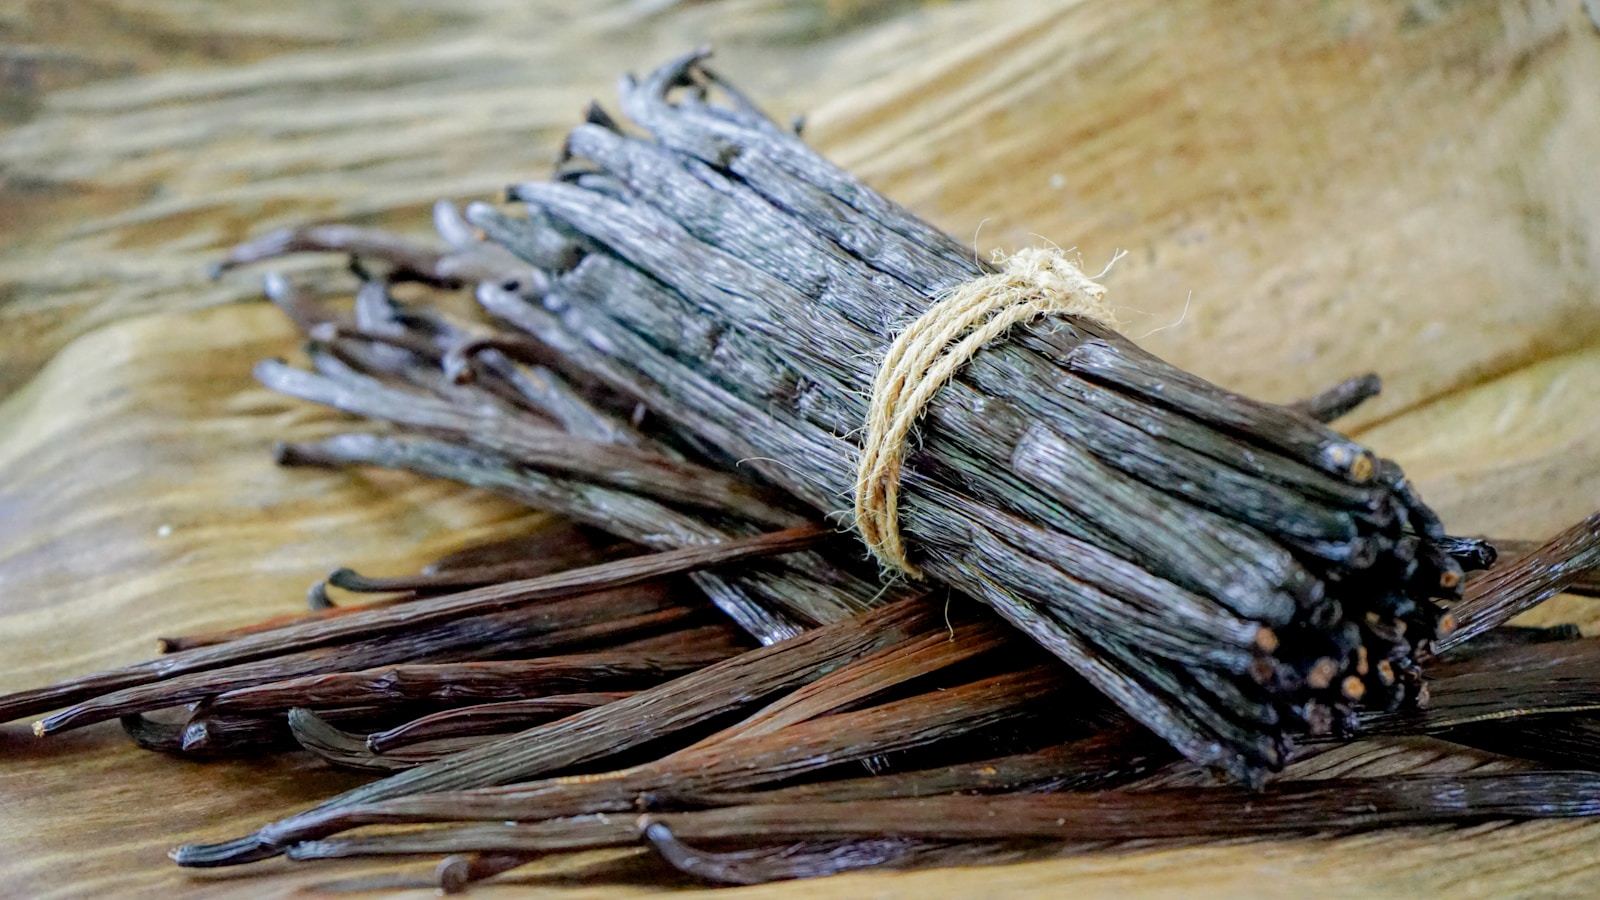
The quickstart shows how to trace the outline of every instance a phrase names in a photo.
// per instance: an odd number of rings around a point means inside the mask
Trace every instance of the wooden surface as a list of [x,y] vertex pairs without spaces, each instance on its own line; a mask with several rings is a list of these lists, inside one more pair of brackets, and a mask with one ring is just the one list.
[[[324,217],[422,230],[435,197],[488,198],[506,183],[539,175],[590,96],[608,101],[615,76],[710,40],[723,69],[779,114],[808,113],[810,137],[832,157],[984,251],[1045,240],[1080,248],[1089,269],[1128,249],[1107,280],[1132,334],[1182,366],[1257,396],[1283,400],[1360,370],[1381,371],[1388,390],[1350,423],[1360,437],[1403,462],[1454,530],[1540,538],[1600,505],[1600,32],[1578,2],[1244,3],[1149,0],[927,4],[857,0],[560,3],[555,0],[361,0],[329,10],[310,0],[37,2],[0,7],[0,638],[0,689],[10,690],[149,656],[156,635],[239,623],[301,606],[304,586],[336,564],[396,572],[460,545],[516,530],[528,514],[468,491],[398,476],[274,470],[270,440],[329,431],[331,417],[252,386],[250,363],[292,351],[291,333],[255,297],[258,272],[205,282],[203,265],[229,243],[271,227]],[[272,865],[198,878],[170,867],[163,850],[186,839],[229,837],[355,782],[300,757],[199,766],[133,750],[113,725],[37,742],[22,723],[0,726],[0,896],[287,894],[306,885],[405,889],[412,881],[368,880],[374,865]],[[1600,826],[1570,822],[1170,849],[1132,848],[993,869],[870,874],[737,891],[737,896],[1136,895],[1593,894],[1600,886]],[[479,893],[490,897],[544,890],[575,898],[688,886],[641,860],[565,857]],[[1363,745],[1337,757],[1372,772],[1484,764],[1433,745]],[[332,291],[350,286],[334,259],[303,259],[285,266]],[[1592,603],[1561,598],[1537,618],[1600,625]]]

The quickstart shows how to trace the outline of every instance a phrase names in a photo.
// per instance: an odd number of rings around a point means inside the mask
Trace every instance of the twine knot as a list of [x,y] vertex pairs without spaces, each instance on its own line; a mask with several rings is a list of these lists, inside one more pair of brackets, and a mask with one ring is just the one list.
[[1059,250],[1030,247],[1004,259],[1000,271],[964,283],[932,305],[893,340],[874,378],[855,488],[855,524],[870,551],[883,567],[920,579],[923,573],[907,559],[899,528],[898,492],[907,442],[918,418],[936,393],[985,345],[1006,333],[1013,326],[1047,314],[1078,315],[1115,327],[1115,318],[1104,298],[1105,288],[1088,277]]

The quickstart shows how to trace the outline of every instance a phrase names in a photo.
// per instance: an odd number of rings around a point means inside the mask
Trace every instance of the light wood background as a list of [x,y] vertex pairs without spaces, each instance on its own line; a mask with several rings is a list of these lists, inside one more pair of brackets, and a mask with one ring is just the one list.
[[[203,266],[228,244],[268,228],[320,218],[422,230],[435,197],[489,198],[504,184],[540,175],[588,98],[609,99],[615,77],[710,40],[725,71],[782,116],[804,112],[823,151],[983,251],[1045,240],[1079,248],[1091,269],[1127,249],[1107,281],[1133,335],[1186,368],[1261,397],[1284,400],[1361,370],[1382,372],[1387,393],[1350,422],[1355,434],[1403,462],[1456,531],[1540,538],[1600,506],[1600,30],[1580,2],[1099,0],[1031,2],[383,0],[328,4],[304,0],[12,0],[0,15],[0,690],[16,689],[149,656],[156,635],[235,624],[300,607],[306,583],[338,564],[400,572],[444,551],[517,529],[528,514],[470,491],[397,476],[274,470],[269,441],[333,430],[331,417],[253,386],[251,362],[292,351],[292,334],[256,297],[258,272],[205,282]],[[199,766],[133,750],[112,724],[38,742],[22,723],[0,726],[0,896],[289,894],[310,885],[414,891],[421,864],[387,881],[373,865],[268,866],[199,878],[170,867],[163,850],[183,840],[228,837],[355,783],[301,757]],[[1133,848],[991,869],[869,874],[739,891],[737,896],[1125,895],[1591,895],[1600,889],[1600,825],[1565,822],[1169,849]],[[547,891],[572,898],[688,886],[614,854],[559,858],[481,896]],[[1485,763],[1416,742],[1353,746],[1336,759],[1372,772]],[[350,287],[336,260],[306,258],[284,267],[331,292]],[[1600,624],[1594,606],[1562,598],[1537,617]]]

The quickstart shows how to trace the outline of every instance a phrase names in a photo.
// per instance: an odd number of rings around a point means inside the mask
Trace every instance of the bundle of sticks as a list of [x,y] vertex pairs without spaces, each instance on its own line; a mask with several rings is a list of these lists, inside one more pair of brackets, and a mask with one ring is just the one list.
[[[1600,555],[1600,517],[1537,546],[1449,536],[1398,467],[1325,426],[1378,390],[1370,375],[1285,408],[1238,397],[1153,357],[1101,323],[1059,315],[1027,323],[986,344],[933,397],[898,475],[898,522],[916,579],[886,577],[845,527],[876,372],[894,335],[934,300],[996,268],[827,162],[707,69],[696,52],[622,85],[622,108],[642,132],[629,131],[597,105],[571,134],[553,179],[511,188],[519,213],[481,204],[435,207],[442,250],[373,230],[331,224],[275,233],[232,250],[221,270],[301,251],[350,253],[363,282],[347,311],[269,275],[266,294],[306,333],[309,370],[270,360],[255,371],[267,387],[385,425],[277,451],[283,465],[388,467],[473,485],[555,514],[539,532],[444,558],[416,575],[373,578],[340,568],[310,590],[311,612],[234,631],[164,638],[159,659],[0,699],[0,720],[39,715],[39,735],[117,718],[141,746],[195,758],[295,749],[388,777],[234,841],[178,849],[183,866],[375,854],[443,854],[439,884],[453,889],[557,850],[646,843],[677,868],[717,881],[752,882],[867,866],[967,862],[1126,838],[1186,838],[1592,813],[1600,648],[1571,629],[1510,629],[1507,620],[1563,590],[1591,590]],[[1292,765],[1354,736],[1427,733],[1485,750],[1578,769],[1374,780],[1299,780]],[[393,299],[397,282],[473,292],[495,329]],[[1194,769],[1221,774],[1234,785],[1171,786]],[[340,837],[362,825],[410,823],[418,829]],[[332,591],[377,596],[362,605],[334,605]]]

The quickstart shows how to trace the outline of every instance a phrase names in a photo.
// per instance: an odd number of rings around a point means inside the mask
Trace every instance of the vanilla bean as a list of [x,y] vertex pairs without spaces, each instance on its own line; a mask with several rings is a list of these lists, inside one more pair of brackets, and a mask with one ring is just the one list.
[[1375,372],[1349,378],[1306,398],[1286,404],[1287,408],[1322,423],[1328,423],[1346,415],[1365,402],[1381,393],[1382,385],[1380,377]]
[[[440,889],[448,893],[460,891],[470,884],[526,864],[552,852],[627,846],[639,842],[640,830],[628,817],[598,814],[537,823],[503,825],[471,824],[368,836],[332,838],[295,844],[285,855],[298,860],[407,855],[481,854],[475,857],[453,856],[438,867]],[[865,865],[920,863],[970,864],[1001,861],[1015,856],[1001,856],[996,847],[986,844],[952,844],[899,839],[870,842],[878,850],[887,844],[908,852],[855,854],[844,848],[859,842],[829,844],[844,851],[818,850],[815,844],[795,850],[760,849],[732,859],[742,872],[761,872],[764,877],[814,877]],[[775,871],[769,864],[752,869],[748,863],[775,856],[783,867]]]
[[1516,542],[1524,545],[1519,552],[1502,551],[1500,545],[1505,542],[1498,539],[1491,541],[1486,539],[1450,536],[1438,542],[1441,549],[1457,561],[1466,572],[1473,572],[1490,568],[1502,559],[1502,552],[1506,553],[1506,559],[1517,556],[1537,546],[1537,542]]
[[1503,721],[1489,721],[1452,728],[1438,734],[1445,740],[1496,753],[1541,762],[1553,766],[1600,770],[1600,716],[1593,713],[1530,716]]
[[359,593],[436,592],[446,588],[473,588],[540,577],[575,568],[602,563],[637,554],[624,551],[621,545],[577,556],[573,555],[562,558],[534,558],[477,567],[456,567],[443,571],[421,573],[413,575],[381,577],[366,576],[348,568],[337,569],[327,575],[326,584],[348,591]]
[[727,641],[725,629],[716,626],[668,635],[673,644],[681,642],[681,650],[648,649],[627,644],[601,651],[531,659],[449,663],[403,663],[379,668],[318,674],[225,691],[207,701],[208,711],[225,714],[258,713],[295,707],[318,708],[378,704],[476,703],[524,699],[576,691],[632,689],[655,684],[730,657],[744,649]]
[[[1079,418],[1058,417],[1051,424],[1060,431],[1060,437],[1089,450],[1103,460],[1114,462],[1142,483],[1266,533],[1304,541],[1350,541],[1359,533],[1351,512],[1311,502],[1309,496],[1277,485],[1260,477],[1217,465],[1215,460],[1176,444],[1152,444],[1147,433],[1111,417]],[[1029,433],[1037,435],[1045,431],[1036,425]],[[1228,502],[1228,498],[1237,498],[1237,504]]]
[[429,714],[392,728],[370,734],[365,738],[368,749],[380,754],[421,741],[442,738],[506,733],[561,718],[569,714],[607,704],[630,696],[632,692],[610,691],[566,694],[466,706]]
[[[501,219],[494,207],[480,201],[468,205],[464,214],[467,221],[493,237],[498,237],[501,244],[518,243],[520,250],[519,255],[536,267],[536,274],[545,271],[564,271],[576,265],[584,255],[580,243],[547,227],[537,221]],[[514,291],[520,288],[507,287],[505,289]]]
[[[386,322],[382,330],[368,331],[352,324],[337,321],[321,323],[309,330],[308,335],[312,340],[312,364],[316,371],[330,377],[359,374],[342,357],[351,355],[348,342],[367,342],[378,346],[372,350],[401,358],[418,357],[408,363],[419,363],[423,360],[431,361],[439,355],[435,336],[428,334],[420,334],[406,329],[404,321]],[[363,285],[360,296],[366,296],[370,291],[386,292],[387,284],[383,282],[370,282]],[[414,377],[420,365],[405,365],[404,374]],[[356,358],[368,363],[373,359],[369,356],[359,353]],[[466,392],[455,392],[455,399],[466,399]],[[394,350],[405,351],[401,354],[387,353]],[[380,372],[388,367],[377,367]]]
[[727,806],[764,803],[850,802],[859,800],[930,796],[959,793],[1004,793],[1022,790],[1033,791],[1084,790],[1117,786],[1148,774],[1173,759],[1175,754],[1164,742],[1142,729],[1117,728],[1034,752],[936,768],[754,791],[693,795],[674,789],[655,799],[661,807]]
[[1162,696],[1126,658],[1112,660],[1096,652],[1093,644],[1060,623],[1044,615],[1014,595],[1003,593],[1004,589],[974,573],[970,582],[975,595],[989,604],[1000,616],[1073,668],[1082,677],[1185,756],[1201,765],[1213,765],[1241,778],[1250,779],[1258,770],[1235,749],[1223,744],[1192,713]]
[[[1584,636],[1578,626],[1570,624],[1545,627],[1503,625],[1481,634],[1469,642],[1455,646],[1431,663],[1428,670],[1430,677],[1473,670],[1483,659],[1492,659],[1495,665],[1505,666],[1509,672],[1530,665],[1560,665],[1562,661],[1559,657],[1546,661],[1538,659],[1539,650],[1519,651],[1512,648],[1534,647],[1544,644],[1562,644],[1582,640]],[[1523,658],[1513,658],[1512,653],[1519,657],[1526,653],[1530,655]]]
[[439,760],[455,753],[481,746],[496,739],[494,735],[452,737],[422,742],[385,754],[374,753],[361,736],[340,730],[307,709],[293,707],[286,715],[288,729],[298,745],[337,767],[389,774]]
[[440,894],[454,894],[464,892],[470,884],[487,879],[527,864],[528,856],[520,854],[472,854],[467,856],[456,855],[441,861],[434,873],[435,883]]
[[1562,591],[1600,567],[1600,513],[1596,513],[1509,563],[1493,568],[1467,585],[1464,599],[1453,608],[1456,624],[1454,631],[1435,642],[1434,653],[1442,653],[1500,625]]
[[[686,151],[716,166],[729,165],[748,184],[759,190],[786,189],[806,183],[840,191],[846,205],[817,216],[797,215],[798,220],[814,224],[835,240],[845,240],[845,229],[831,229],[828,224],[860,218],[861,232],[868,232],[889,222],[904,224],[904,212],[828,164],[798,142],[774,132],[732,134],[704,118],[713,107],[687,104],[673,107],[665,98],[672,85],[681,83],[679,76],[700,72],[697,56],[689,55],[664,66],[640,87],[625,88],[626,106],[665,145]],[[961,279],[984,270],[963,252],[943,259],[931,258],[924,260],[931,270],[943,269],[944,283],[897,270],[893,274],[927,293],[934,293],[952,278]],[[752,161],[766,159],[769,152],[793,160],[805,161],[784,174],[758,167],[747,172],[739,167]],[[918,223],[911,232],[935,245],[949,240]],[[806,205],[789,196],[768,195],[780,206],[792,212]],[[576,140],[596,137],[595,129],[578,128],[573,134]],[[702,139],[724,149],[704,156]],[[897,252],[905,252],[915,244],[891,243]],[[638,174],[637,160],[631,161],[627,171],[630,177]],[[594,148],[585,144],[577,148],[590,153]],[[894,271],[894,266],[879,265],[885,271]],[[674,212],[683,212],[684,206],[673,206]],[[881,223],[873,215],[888,215]],[[708,168],[697,173],[704,178]],[[872,211],[860,216],[859,209]]]
[[502,456],[427,438],[390,438],[369,434],[344,434],[312,443],[280,444],[276,450],[279,464],[293,466],[325,466],[374,465],[459,482],[518,500],[540,510],[556,513],[657,550],[712,543],[727,536],[698,519],[676,512],[658,502],[607,487],[558,478],[517,466]]
[[[813,241],[749,241],[744,230],[763,234],[792,230],[793,225],[762,204],[748,202],[739,189],[703,167],[695,171],[696,178],[687,177],[681,166],[643,142],[621,138],[603,130],[579,126],[568,139],[571,150],[597,159],[623,175],[631,186],[696,236],[749,262],[767,264],[767,271],[794,285],[826,279],[827,288],[814,297],[819,301],[842,298],[851,273],[836,263],[830,265],[830,245]],[[751,221],[734,225],[729,201],[745,201],[737,209]],[[863,282],[859,290],[880,300],[883,284]],[[810,257],[792,252],[791,247],[805,246],[817,255]],[[1241,508],[1253,508],[1251,503],[1241,503]],[[860,412],[845,413],[859,419]],[[826,269],[826,276],[816,269]]]
[[390,262],[406,274],[431,283],[458,287],[456,279],[438,277],[438,267],[443,254],[384,231],[343,225],[319,225],[301,228],[281,229],[235,247],[212,269],[213,278],[236,267],[298,252],[334,252],[373,256]]
[[[1062,323],[1043,333],[1027,333],[1016,338],[1016,346],[999,348],[1005,352],[977,357],[967,372],[975,386],[1026,404],[1028,409],[1053,424],[1073,431],[1090,411],[1101,414],[1094,421],[1114,420],[1129,447],[1142,448],[1127,427],[1193,451],[1172,460],[1158,454],[1139,465],[1171,467],[1177,473],[1208,468],[1193,453],[1238,472],[1365,515],[1384,525],[1384,492],[1371,486],[1355,485],[1283,455],[1259,453],[1256,448],[1189,416],[1138,400],[1067,372],[1057,362],[1090,337],[1089,332],[1080,332],[1070,323]],[[1049,392],[1020,392],[1020,384],[1041,382],[1051,386]],[[1107,464],[1122,464],[1116,453],[1105,452]],[[1140,469],[1126,469],[1136,475]]]
[[[148,663],[101,673],[6,698],[5,714],[12,717],[30,715],[66,706],[64,710],[35,723],[35,733],[43,735],[138,712],[165,708],[211,696],[233,687],[272,682],[307,674],[337,671],[350,665],[373,665],[394,660],[415,658],[466,645],[474,647],[493,637],[522,632],[512,621],[519,617],[508,613],[445,625],[406,636],[374,639],[275,655],[236,664],[228,660],[196,669],[164,670]],[[204,647],[151,662],[181,659],[218,648]]]
[[630,817],[605,814],[596,814],[549,821],[514,825],[465,824],[439,828],[400,830],[380,835],[337,837],[303,841],[289,846],[284,854],[295,860],[343,858],[367,856],[437,855],[446,853],[513,852],[527,854],[529,859],[544,853],[631,845],[638,841],[639,831]]
[[365,576],[345,567],[329,573],[328,583],[348,591],[370,593],[433,591],[445,588],[480,587],[507,581],[538,577],[569,569],[611,561],[636,554],[637,547],[605,539],[571,523],[553,519],[541,531],[458,551],[427,565],[415,575],[380,577]]
[[144,749],[197,759],[254,756],[293,749],[298,745],[282,717],[220,716],[199,715],[180,722],[164,722],[142,714],[132,714],[121,717],[121,725],[137,745]]
[[183,734],[186,722],[171,722],[159,720],[142,714],[133,714],[120,717],[120,722],[124,730],[140,748],[158,752],[171,753],[180,753],[183,748]]
[[[958,279],[989,270],[964,246],[826,161],[792,135],[771,127],[740,127],[717,118],[706,104],[670,104],[667,96],[672,89],[691,82],[707,52],[702,50],[684,55],[659,67],[639,82],[627,78],[619,92],[627,115],[650,132],[660,143],[717,167],[724,167],[802,221],[819,228],[832,226],[841,246],[880,267],[913,276],[924,271],[955,271]],[[872,228],[850,229],[854,217],[871,224]],[[951,286],[934,282],[929,290]]]
[[[1262,656],[1276,647],[1276,634],[1261,623],[1239,618],[1186,594],[1178,586],[1164,584],[1138,568],[1092,550],[1064,538],[991,515],[982,520],[974,520],[965,549],[949,548],[963,557],[986,554],[1007,560],[1005,574],[1034,583],[1049,600],[1040,606],[1045,611],[1063,610],[1091,627],[1121,627],[1137,637],[1138,645],[1151,653],[1190,665],[1212,667],[1238,674],[1248,673]],[[1009,529],[1003,540],[985,525]],[[1206,642],[1185,641],[1186,636],[1206,634]]]
[[326,582],[317,581],[309,593],[322,596],[324,602],[310,603],[311,612],[309,616],[304,613],[278,615],[243,626],[190,634],[161,637],[157,638],[158,651],[164,654],[172,654],[204,647],[212,647],[252,635],[310,621],[318,621],[326,617],[351,613],[368,605],[379,606],[395,602],[395,598],[385,598],[360,606],[336,607],[326,596]]
[[716,852],[693,848],[676,839],[667,827],[654,823],[643,830],[644,837],[665,862],[684,873],[712,883],[751,885],[777,880],[822,877],[865,867],[900,868],[916,865],[971,865],[1018,858],[1016,853],[1005,853],[1006,845],[983,842],[951,843],[900,837],[795,843],[788,845]]
[[269,271],[263,277],[263,294],[303,333],[325,322],[337,321],[339,317],[328,305],[297,286],[278,273]]
[[[1165,572],[1182,586],[1208,594],[1237,615],[1276,625],[1288,624],[1300,603],[1285,586],[1307,584],[1311,579],[1287,552],[1251,534],[1257,554],[1244,557],[1224,538],[1229,526],[1194,509],[1186,510],[1161,502],[1145,490],[1119,490],[1115,480],[1103,477],[1107,473],[1047,429],[1034,429],[1019,442],[1013,461],[1016,467],[1056,489],[1076,492],[1105,509],[1107,517],[1145,524],[1117,530],[1121,539],[1132,545],[1140,558],[1154,555],[1164,539],[1171,543],[1179,532],[1187,535],[1184,559],[1196,561],[1189,571]],[[1236,564],[1235,560],[1249,560],[1249,565]],[[1198,564],[1217,561],[1209,567]]]
[[[765,241],[757,243],[747,242],[740,242],[736,239],[729,241],[725,249],[736,254],[741,251],[758,252],[789,246],[782,241]],[[680,205],[669,207],[677,220],[684,222],[686,227],[695,232],[695,223],[694,214],[688,209]],[[759,231],[769,231],[781,229],[783,223],[773,221],[769,218],[760,222],[759,226],[753,229]],[[718,216],[709,218],[705,221],[711,223],[724,223],[728,221],[727,210],[721,206],[717,206]],[[784,276],[786,283],[802,279],[800,273],[785,271],[780,269],[772,273]],[[840,280],[838,271],[830,271],[828,284],[831,291],[839,289]],[[587,134],[592,134],[594,131],[586,132],[581,128],[573,133],[574,147],[582,146],[586,143],[580,140]],[[635,158],[630,161],[629,175],[638,175],[640,170],[639,159]],[[992,423],[995,412],[991,404],[986,410],[988,417],[985,422]],[[584,266],[580,266],[580,270],[585,266],[592,269],[600,260],[585,260]],[[636,151],[636,158],[641,146],[638,141],[627,144]],[[1239,508],[1250,509],[1262,504],[1241,503]],[[657,166],[657,174],[663,171],[671,171],[671,166]],[[673,193],[671,200],[678,201],[683,199],[681,193]],[[823,260],[827,259],[826,247],[821,247],[819,251]],[[874,285],[874,297],[881,294],[881,285]],[[717,242],[714,238],[703,234],[702,235],[720,247],[725,246]],[[681,177],[673,183],[679,188],[683,187]],[[859,412],[842,414],[847,418],[851,415],[859,418]],[[613,292],[602,296],[614,298],[618,295]],[[712,177],[704,173],[699,173],[701,178],[707,178]],[[738,355],[742,357],[753,355],[747,352]],[[705,228],[715,229],[715,225],[709,224]],[[741,207],[747,212],[752,212],[755,210]],[[765,261],[772,261],[767,257],[759,257]],[[953,385],[949,390],[957,390],[957,386]],[[824,420],[824,424],[832,424],[829,420]],[[587,146],[593,147],[592,140]],[[820,296],[816,299],[826,299]],[[724,187],[725,191],[732,190]],[[536,187],[529,190],[537,190]],[[789,257],[783,257],[787,261]],[[655,331],[660,332],[659,327]],[[735,237],[739,233],[735,232]],[[678,316],[682,316],[681,311]],[[1205,471],[1203,467],[1200,471]]]
[[1194,838],[1336,831],[1414,824],[1464,824],[1504,819],[1589,817],[1600,814],[1600,773],[1551,771],[1524,773],[1398,776],[1276,783],[1259,790],[1219,787],[990,796],[967,796],[731,807],[695,812],[652,814],[641,817],[640,828],[665,824],[679,839],[733,841],[827,840],[900,836],[940,840],[1036,839],[1086,841]]
[[[1537,541],[1498,539],[1489,539],[1480,543],[1489,545],[1491,554],[1497,552],[1505,563],[1514,562],[1541,548],[1543,543]],[[1581,596],[1600,597],[1600,567],[1578,573],[1577,577],[1563,588],[1562,592]],[[1487,563],[1477,568],[1489,568],[1496,562],[1495,557],[1491,555]],[[1466,547],[1460,547],[1456,553],[1466,552]],[[1464,541],[1472,539],[1458,539]]]
[[[696,171],[697,177],[717,186],[726,196],[720,202],[698,200],[695,191],[687,189],[694,179],[686,181],[670,163],[641,142],[617,138],[600,129],[580,127],[573,132],[569,144],[575,152],[601,159],[614,170],[623,172],[631,185],[642,191],[644,197],[670,213],[687,228],[711,243],[736,253],[741,251],[764,252],[787,247],[783,242],[754,242],[741,240],[737,232],[728,232],[728,236],[719,238],[718,226],[731,229],[728,199],[740,199],[737,189],[715,181],[716,175],[702,168]],[[756,215],[751,228],[758,232],[781,230],[788,224],[772,217],[770,209],[764,218],[760,207],[746,204],[739,207],[740,215]],[[707,209],[715,207],[717,215],[697,218],[695,203],[705,203]],[[817,246],[817,259],[825,265],[829,258],[827,246]],[[803,266],[810,261],[804,258],[782,257],[785,262],[797,262]],[[799,273],[784,271],[787,281],[800,281]],[[833,272],[829,289],[837,289],[837,272]],[[626,154],[627,162],[623,163],[619,152]]]
[[1244,437],[1289,454],[1304,463],[1359,484],[1370,480],[1376,473],[1377,462],[1371,452],[1317,423],[1284,409],[1231,394],[1218,394],[1213,387],[1192,375],[1146,354],[1124,341],[1099,340],[1083,342],[1063,361],[1071,370],[1159,405],[1208,421],[1218,422]]
[[[608,595],[603,592],[593,604],[601,613],[612,612],[618,615],[592,619],[587,611],[578,611],[577,623],[552,632],[540,631],[530,636],[505,639],[495,645],[501,653],[533,652],[560,647],[585,647],[619,637],[647,633],[680,624],[703,615],[705,609],[683,606],[668,606],[637,614],[628,614],[634,607],[629,603],[607,605]],[[280,619],[268,620],[256,628],[240,630],[239,634],[251,634],[284,626],[318,621],[330,613],[314,612]],[[367,607],[340,607],[340,612],[350,612]],[[218,632],[216,636],[226,636],[228,632]]]
[[341,225],[319,225],[301,228],[281,229],[234,248],[212,268],[211,276],[216,277],[232,268],[299,252],[336,252],[384,262],[393,267],[392,277],[398,280],[414,280],[440,287],[458,287],[465,283],[514,277],[521,271],[513,259],[495,253],[492,245],[446,253],[431,249],[381,230]]

